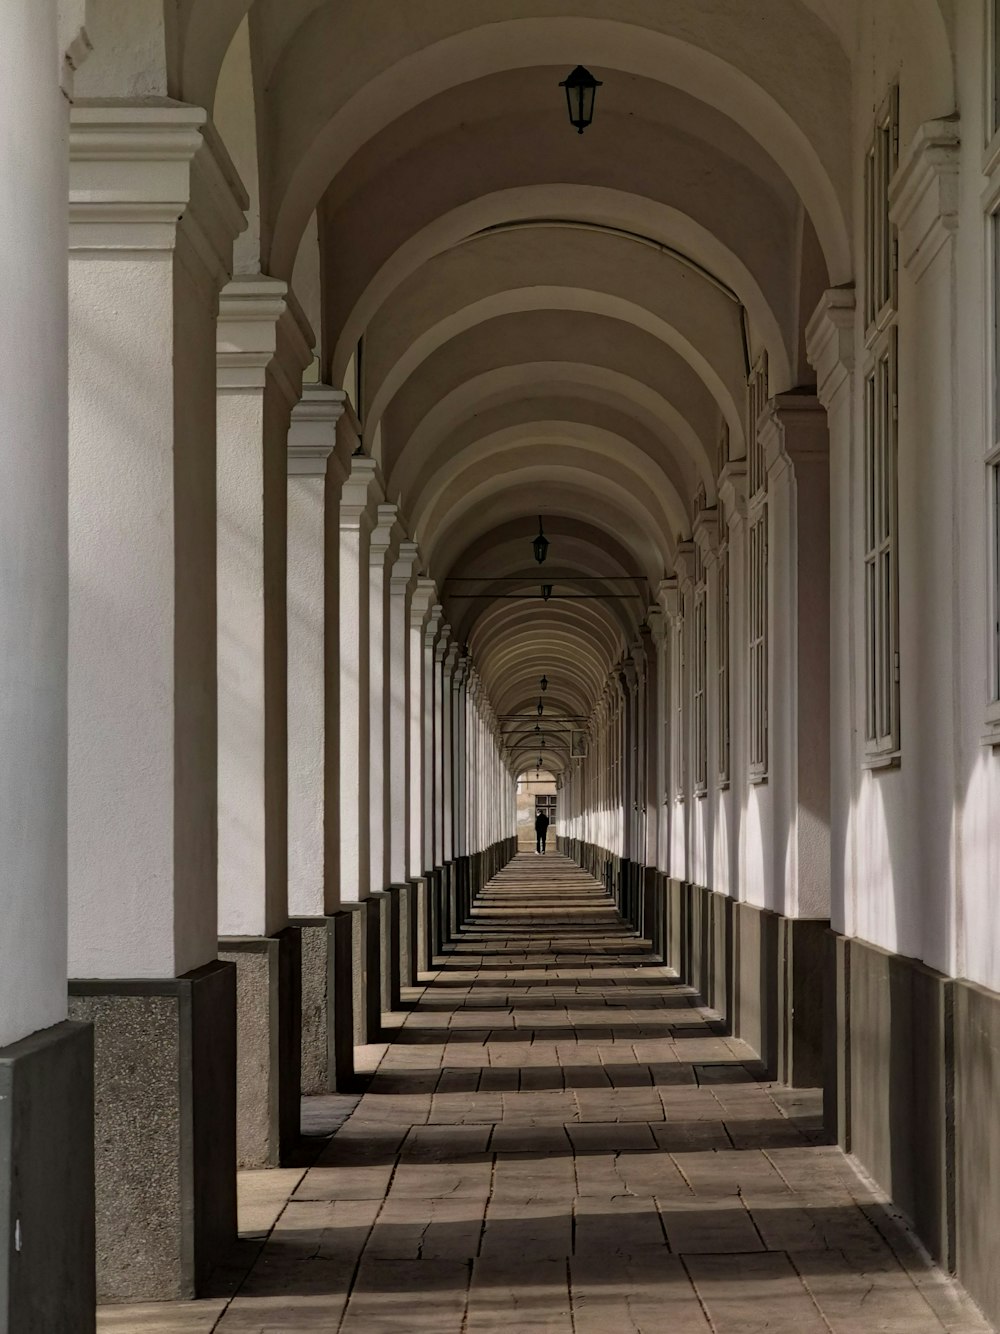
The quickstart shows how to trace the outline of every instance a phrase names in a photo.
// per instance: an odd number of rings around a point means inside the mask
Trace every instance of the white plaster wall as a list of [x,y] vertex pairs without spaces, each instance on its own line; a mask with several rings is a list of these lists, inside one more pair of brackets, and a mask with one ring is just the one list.
[[67,105],[60,90],[55,0],[15,0],[4,9],[4,40],[0,47],[0,86],[4,88],[5,130],[0,146],[0,276],[7,311],[0,339],[0,422],[6,476],[0,491],[0,792],[0,854],[3,858],[3,928],[0,932],[0,1047],[62,1020],[66,1012],[66,810],[65,801],[66,711],[66,289]]

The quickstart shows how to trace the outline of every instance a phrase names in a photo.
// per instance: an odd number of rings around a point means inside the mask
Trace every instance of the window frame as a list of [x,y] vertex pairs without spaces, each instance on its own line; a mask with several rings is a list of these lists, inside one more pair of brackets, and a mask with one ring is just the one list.
[[864,767],[871,769],[897,767],[901,752],[900,685],[898,481],[899,477],[898,388],[898,235],[890,216],[889,190],[899,162],[899,89],[895,84],[888,91],[875,116],[865,160],[864,205],[865,340],[861,475],[863,641],[862,674],[864,697]]
[[693,793],[697,797],[704,797],[708,790],[708,684],[707,675],[708,615],[707,570],[700,546],[696,545],[694,557],[695,569],[692,614],[691,679],[692,723],[693,727],[692,766]]
[[674,720],[673,739],[674,754],[673,773],[673,795],[675,800],[683,802],[687,795],[687,749],[685,738],[687,671],[685,633],[687,619],[682,609],[677,616],[674,628],[674,698],[672,711]]
[[747,562],[746,576],[747,590],[748,714],[748,779],[752,785],[767,782],[769,767],[769,639],[768,630],[769,608],[768,518],[767,470],[763,447],[757,427],[759,419],[768,401],[768,373],[767,354],[763,351],[748,379],[747,408],[747,439],[748,443]]
[[891,324],[874,346],[864,381],[865,428],[863,433],[864,539],[863,561],[865,645],[865,749],[868,762],[886,762],[898,756],[900,664],[899,639],[898,498],[898,398],[897,329]]
[[1000,746],[1000,188],[995,188],[987,211],[987,289],[989,305],[987,320],[988,391],[986,448],[984,454],[986,474],[987,541],[986,559],[987,579],[987,607],[986,704],[987,742]]
[[730,626],[730,561],[727,518],[724,505],[719,501],[719,540],[716,577],[716,704],[717,709],[716,766],[717,785],[721,788],[729,787],[731,776]]

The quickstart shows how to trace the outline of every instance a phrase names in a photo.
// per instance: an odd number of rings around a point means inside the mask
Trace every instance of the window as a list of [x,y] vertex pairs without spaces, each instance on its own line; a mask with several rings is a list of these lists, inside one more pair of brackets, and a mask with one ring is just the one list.
[[729,657],[730,644],[729,625],[730,598],[729,589],[729,563],[728,530],[724,508],[720,504],[719,515],[719,547],[717,565],[716,631],[717,673],[716,679],[718,724],[717,745],[717,774],[720,786],[728,785],[730,777],[730,724]]
[[986,455],[989,547],[988,558],[989,633],[988,680],[989,720],[996,729],[1000,729],[1000,211],[990,216],[992,275],[992,399],[989,420],[990,425]]
[[693,766],[694,792],[699,795],[707,793],[708,763],[707,713],[707,599],[706,570],[700,546],[695,549],[695,579],[692,626],[692,664]]
[[748,381],[748,594],[747,598],[749,678],[749,774],[751,781],[762,781],[767,777],[768,759],[768,553],[766,461],[756,425],[768,398],[768,374],[766,353],[758,362]]
[[888,188],[898,161],[898,93],[894,88],[877,116],[866,162],[865,199],[866,348],[863,480],[864,492],[864,561],[866,754],[870,763],[891,762],[899,753],[898,539],[897,534],[898,371],[897,362],[896,299],[898,258],[895,231],[889,219]]
[[987,125],[990,136],[1000,131],[1000,0],[988,0],[986,41],[988,72],[987,92],[988,100],[988,110]]
[[866,158],[865,191],[865,235],[866,325],[870,336],[873,330],[884,326],[895,314],[897,265],[896,229],[890,224],[888,200],[889,185],[898,163],[898,89],[893,87],[879,111]]

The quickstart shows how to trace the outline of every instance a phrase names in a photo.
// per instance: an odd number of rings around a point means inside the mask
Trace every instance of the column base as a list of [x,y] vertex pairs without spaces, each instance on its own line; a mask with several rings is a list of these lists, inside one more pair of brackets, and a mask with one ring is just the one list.
[[399,885],[392,885],[372,895],[379,907],[379,1025],[381,1030],[383,1014],[398,1011],[400,1004],[401,891]]
[[299,930],[301,941],[301,985],[302,1007],[301,1047],[301,1094],[310,1095],[349,1090],[354,1084],[353,1006],[351,914],[341,911],[326,917],[294,919],[291,925]]
[[421,878],[410,878],[406,883],[403,900],[405,917],[401,929],[401,986],[412,987],[418,985],[418,973],[426,968],[425,888],[425,881]]
[[352,954],[353,1039],[355,1046],[380,1042],[382,1038],[381,987],[380,979],[381,967],[380,923],[381,907],[377,897],[370,897],[361,901],[342,905],[350,912],[351,924]]
[[0,1050],[0,1328],[25,1334],[92,1334],[95,1328],[94,1142],[93,1101],[93,1032],[89,1024],[62,1022]]
[[236,1239],[236,971],[230,963],[214,962],[174,980],[79,980],[70,982],[70,1017],[94,1024],[94,1072],[97,1292],[99,1302],[193,1299],[215,1265],[229,1255]]
[[301,1035],[301,943],[298,928],[289,927],[272,936],[259,938],[225,938],[219,941],[220,958],[236,965],[237,975],[237,1164],[243,1168],[274,1168],[291,1159],[300,1140]]

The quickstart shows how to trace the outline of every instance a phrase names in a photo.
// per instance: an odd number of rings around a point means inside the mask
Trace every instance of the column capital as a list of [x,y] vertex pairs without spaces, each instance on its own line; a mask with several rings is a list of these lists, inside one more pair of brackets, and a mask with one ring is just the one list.
[[172,252],[185,237],[213,281],[220,287],[231,276],[233,240],[245,229],[248,195],[204,108],[178,103],[162,105],[77,103],[70,111],[69,253],[144,252]]
[[665,615],[660,605],[652,605],[647,609],[646,620],[652,641],[658,647],[665,643],[667,629]]
[[443,608],[440,603],[434,603],[429,607],[426,624],[424,628],[424,643],[426,648],[430,649],[434,647],[441,626],[443,614]]
[[676,621],[681,615],[680,594],[677,578],[661,580],[657,592],[657,599],[665,617],[671,621]]
[[423,631],[437,596],[436,587],[433,580],[425,576],[417,576],[415,582],[410,604],[410,627]]
[[377,476],[376,460],[360,455],[352,457],[350,471],[343,488],[340,504],[340,525],[342,529],[359,529],[367,518],[370,504],[380,498],[382,493]]
[[436,664],[442,664],[449,645],[451,633],[451,628],[449,623],[441,623],[437,640],[434,646],[434,659]]
[[693,536],[696,547],[700,550],[703,563],[707,566],[713,562],[717,553],[719,540],[719,519],[717,506],[702,510],[696,515],[693,526]]
[[727,525],[731,527],[746,516],[747,500],[747,480],[745,459],[727,462],[718,479],[718,492],[720,501],[725,508]]
[[681,592],[686,593],[693,587],[695,567],[695,557],[696,547],[694,541],[686,540],[677,544],[674,563],[674,569]]
[[390,573],[390,593],[395,596],[404,596],[411,584],[420,556],[418,544],[410,539],[405,538],[398,544],[398,552]]
[[826,464],[829,454],[829,435],[826,412],[818,397],[808,394],[783,394],[769,401],[761,415],[759,434],[768,474],[778,474],[786,467],[797,468],[816,462]]
[[217,355],[217,389],[224,393],[260,393],[270,373],[293,408],[301,397],[301,376],[312,360],[313,332],[286,282],[263,275],[241,276],[229,281],[220,293],[216,343]]
[[841,389],[849,380],[855,366],[855,290],[852,286],[829,289],[824,293],[808,323],[805,333],[807,359],[817,374],[817,395],[825,407],[830,407]]
[[302,399],[293,407],[288,438],[288,475],[325,476],[330,458],[336,448],[337,438],[337,423],[344,410],[345,392],[323,384],[304,385]]
[[369,565],[373,567],[381,566],[390,552],[401,530],[398,521],[398,506],[393,503],[382,501],[376,505],[374,521],[369,544]]
[[900,256],[903,267],[919,279],[958,227],[959,215],[960,123],[956,118],[929,120],[919,125],[889,186],[890,219],[898,227]]

